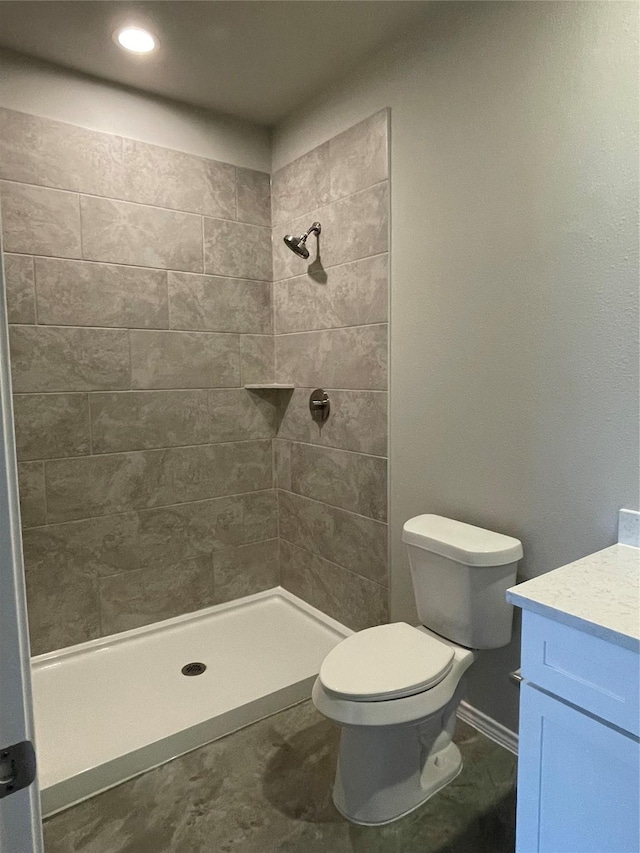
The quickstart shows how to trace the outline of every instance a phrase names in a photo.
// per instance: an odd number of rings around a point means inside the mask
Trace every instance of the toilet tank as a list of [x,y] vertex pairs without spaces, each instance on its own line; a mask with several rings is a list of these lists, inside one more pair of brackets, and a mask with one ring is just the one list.
[[513,606],[506,601],[506,590],[515,583],[518,562],[522,556],[522,543],[517,539],[440,516],[427,514],[415,517],[405,522],[402,538],[408,549],[415,598],[420,622],[438,634],[460,645],[473,649],[497,648],[509,644],[512,633]]

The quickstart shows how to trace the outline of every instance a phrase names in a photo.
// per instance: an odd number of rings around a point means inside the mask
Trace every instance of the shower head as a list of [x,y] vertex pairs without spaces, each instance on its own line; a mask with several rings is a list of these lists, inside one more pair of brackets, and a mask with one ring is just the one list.
[[319,222],[314,222],[306,232],[298,237],[298,236],[288,234],[284,238],[285,244],[297,255],[305,259],[309,259],[309,251],[306,245],[306,240],[311,233],[316,233],[318,236],[321,232],[321,226]]
[[309,251],[305,244],[305,239],[302,237],[297,237],[293,235],[285,235],[284,240],[285,244],[296,254],[306,259],[309,257]]

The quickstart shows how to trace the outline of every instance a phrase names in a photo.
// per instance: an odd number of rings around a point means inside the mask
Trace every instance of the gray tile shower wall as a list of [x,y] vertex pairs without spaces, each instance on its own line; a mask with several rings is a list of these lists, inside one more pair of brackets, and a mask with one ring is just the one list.
[[[276,381],[297,386],[289,398],[282,400],[275,451],[279,506],[281,581],[285,587],[356,630],[386,621],[388,612],[387,526],[386,521],[387,471],[388,235],[389,212],[388,111],[382,111],[311,151],[272,175],[273,261],[273,293]],[[289,252],[282,240],[284,233],[302,233],[317,219],[323,227],[319,240],[309,238],[310,259],[306,261]],[[330,392],[331,416],[321,428],[310,419],[307,400],[312,389],[319,386]]]
[[273,484],[272,447],[279,416],[276,400],[243,390],[242,382],[273,380],[274,351],[271,304],[270,175],[14,111],[0,109],[0,195],[12,360],[25,560],[32,650],[36,654],[168,617],[269,587],[278,583],[277,499]]
[[[0,110],[0,186],[25,558],[32,650],[39,653],[144,624],[281,584],[355,629],[386,621],[388,596],[386,499],[387,480],[388,116],[385,110],[318,147],[273,176],[9,110]],[[285,232],[305,230],[316,217],[324,224],[317,254],[313,237],[309,263],[291,254],[281,241]],[[307,396],[318,385],[329,390],[333,413],[321,430],[309,417]],[[276,382],[295,385],[293,393],[245,391],[242,385]]]

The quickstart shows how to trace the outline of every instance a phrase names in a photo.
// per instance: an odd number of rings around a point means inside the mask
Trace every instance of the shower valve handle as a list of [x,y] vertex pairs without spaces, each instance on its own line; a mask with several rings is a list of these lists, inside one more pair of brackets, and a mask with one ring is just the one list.
[[312,419],[318,423],[322,423],[329,417],[330,411],[330,404],[327,392],[322,389],[316,389],[311,394],[309,400],[309,407]]

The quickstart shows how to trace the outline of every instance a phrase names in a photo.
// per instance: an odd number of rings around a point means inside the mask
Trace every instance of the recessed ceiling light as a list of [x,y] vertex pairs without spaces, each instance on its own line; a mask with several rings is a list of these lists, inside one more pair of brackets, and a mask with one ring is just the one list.
[[157,46],[157,41],[153,35],[148,31],[142,28],[133,26],[128,26],[118,30],[114,35],[115,41],[123,48],[133,53],[144,54],[152,52]]

